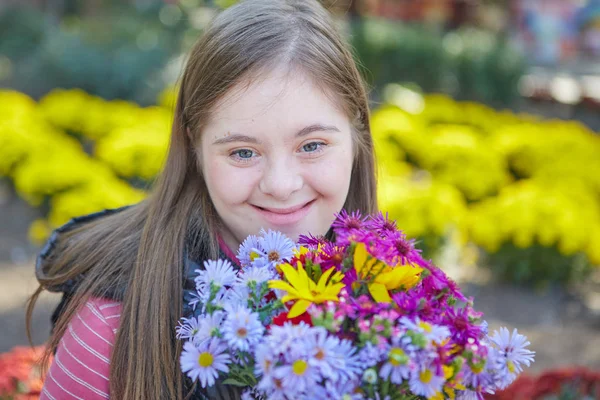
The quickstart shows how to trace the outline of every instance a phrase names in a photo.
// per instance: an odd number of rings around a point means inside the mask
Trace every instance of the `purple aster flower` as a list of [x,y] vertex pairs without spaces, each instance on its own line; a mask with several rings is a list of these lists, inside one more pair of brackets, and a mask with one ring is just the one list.
[[376,216],[372,216],[368,221],[368,225],[370,229],[375,230],[381,237],[386,238],[396,235],[398,232],[397,224],[395,220],[389,218],[388,212],[384,216],[382,212],[379,212]]
[[291,348],[298,348],[298,344],[309,334],[311,328],[308,324],[301,322],[295,326],[290,322],[286,322],[281,326],[271,325],[269,335],[267,341],[274,354],[288,354]]
[[235,349],[243,351],[247,351],[259,342],[263,335],[264,328],[259,319],[258,314],[252,312],[246,308],[241,306],[238,306],[227,309],[227,316],[223,324],[222,329],[223,337],[227,342],[229,346]]
[[315,385],[312,389],[307,392],[306,397],[308,399],[331,400],[338,400],[342,399],[347,400],[364,400],[365,398],[361,392],[357,390],[358,382],[349,381],[344,383],[334,382],[327,379],[323,385]]
[[216,311],[209,315],[203,315],[198,318],[199,324],[199,328],[197,334],[192,338],[197,346],[203,341],[218,335],[220,331],[221,327],[225,314],[223,311]]
[[409,382],[410,389],[413,394],[430,398],[432,397],[442,390],[445,380],[443,376],[436,374],[434,367],[427,367],[427,368],[411,371]]
[[472,313],[478,314],[468,305],[463,308],[447,308],[445,316],[443,317],[445,326],[449,327],[454,341],[458,344],[462,346],[468,343],[470,339],[477,340],[482,337],[482,328],[479,324],[471,322]]
[[196,288],[198,291],[205,294],[204,298],[208,299],[211,283],[222,289],[229,287],[235,282],[237,275],[230,262],[226,260],[219,259],[218,261],[210,260],[204,262],[204,270],[197,269],[198,276],[195,278]]
[[414,242],[416,241],[407,239],[404,234],[400,234],[386,239],[386,244],[390,247],[390,252],[393,257],[395,265],[400,264],[400,265],[411,264],[416,264],[416,260],[422,259],[420,255],[420,250],[415,248]]
[[236,284],[244,287],[248,287],[251,282],[253,282],[258,285],[268,281],[276,278],[276,276],[272,269],[264,267],[258,267],[250,266],[240,271],[236,280]]
[[502,376],[500,380],[500,388],[502,389],[509,385],[523,369],[522,364],[529,366],[534,360],[535,353],[527,348],[530,344],[526,337],[520,334],[514,328],[512,336],[506,327],[502,327],[499,331],[495,331],[494,334],[490,339],[492,343],[496,348],[497,354],[494,367],[499,371]]
[[342,234],[351,230],[362,230],[368,228],[367,218],[362,217],[360,210],[353,211],[350,215],[345,209],[342,209],[340,213],[336,214],[336,218],[332,224],[336,234]]
[[384,348],[377,346],[370,342],[367,342],[364,346],[359,352],[359,359],[361,363],[365,368],[369,368],[374,366],[383,360],[384,355],[387,356],[387,352]]
[[463,383],[472,389],[479,390],[487,388],[494,388],[494,378],[490,363],[488,363],[488,352],[486,346],[468,346],[473,349],[474,354],[470,360],[463,364],[462,370],[463,374]]
[[261,342],[256,348],[254,352],[256,364],[255,365],[255,371],[254,371],[257,376],[271,376],[274,367],[277,360],[276,355],[272,351],[267,338],[267,342]]
[[437,343],[441,343],[450,336],[450,332],[448,328],[444,326],[433,324],[417,318],[413,322],[410,318],[403,317],[400,322],[402,326],[409,330],[411,330],[422,334],[429,340]]
[[199,318],[192,317],[190,318],[183,318],[179,322],[176,328],[176,335],[177,339],[190,339],[198,333],[199,329]]
[[293,252],[296,247],[293,241],[280,232],[271,230],[267,231],[261,230],[261,237],[259,237],[259,248],[255,248],[256,252],[260,252],[260,257],[256,258],[253,263],[254,266],[262,266],[266,265],[275,266],[280,263],[291,260]]
[[336,350],[339,359],[343,360],[343,365],[339,367],[338,374],[340,378],[338,382],[342,384],[349,381],[355,381],[362,373],[364,366],[360,362],[356,347],[353,344],[350,340],[345,339],[341,339]]
[[324,245],[323,244],[321,252],[318,255],[318,260],[315,261],[321,265],[322,270],[325,271],[333,267],[340,270],[346,255],[346,247],[340,246],[335,245],[331,243],[328,243]]
[[324,378],[337,380],[339,377],[339,372],[343,369],[345,364],[344,359],[344,355],[339,353],[340,341],[337,337],[328,334],[326,330],[320,327],[311,329],[311,334],[306,341],[309,356],[308,363],[312,366],[316,367],[320,373]]
[[287,396],[290,398],[298,398],[298,395],[305,394],[306,391],[319,384],[322,378],[317,368],[309,364],[308,360],[304,357],[295,357],[289,361],[289,362],[275,368],[273,374],[275,378],[281,379],[283,386],[288,388]]
[[411,369],[411,360],[410,353],[406,347],[401,341],[400,337],[397,336],[392,339],[392,344],[387,350],[387,359],[379,371],[379,376],[383,379],[388,379],[395,384],[401,384],[409,378]]
[[259,248],[259,238],[254,235],[249,235],[240,245],[238,251],[237,257],[243,269],[251,265],[254,260],[260,256],[260,255],[255,249]]
[[318,248],[320,244],[321,245],[325,245],[325,244],[329,243],[325,237],[321,235],[315,236],[309,233],[308,235],[300,235],[298,240],[298,244],[304,246],[306,246],[310,248]]
[[185,373],[194,381],[198,379],[202,388],[213,386],[220,372],[227,373],[229,372],[230,355],[226,353],[227,347],[224,343],[217,338],[213,338],[200,344],[197,348],[192,342],[185,342],[183,350],[180,360],[182,371]]
[[483,393],[479,391],[467,390],[463,390],[465,391],[457,391],[456,394],[456,400],[484,400],[485,398]]

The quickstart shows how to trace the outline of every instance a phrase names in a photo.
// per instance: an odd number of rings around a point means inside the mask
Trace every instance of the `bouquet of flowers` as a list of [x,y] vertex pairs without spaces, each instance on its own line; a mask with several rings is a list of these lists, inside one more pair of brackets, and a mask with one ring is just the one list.
[[181,320],[177,330],[178,338],[185,340],[181,361],[182,370],[205,389],[218,382],[244,387],[244,399],[482,399],[484,394],[507,387],[535,357],[525,336],[503,329],[490,335],[482,314],[474,310],[472,299],[465,298],[455,283],[421,254],[396,226],[395,222],[382,215],[363,217],[358,213],[341,212],[333,224],[335,240],[303,235],[296,244],[279,232],[270,231],[249,237],[241,244],[238,255],[242,268],[237,272],[227,260],[207,261],[195,280],[197,292],[192,302],[198,316]]

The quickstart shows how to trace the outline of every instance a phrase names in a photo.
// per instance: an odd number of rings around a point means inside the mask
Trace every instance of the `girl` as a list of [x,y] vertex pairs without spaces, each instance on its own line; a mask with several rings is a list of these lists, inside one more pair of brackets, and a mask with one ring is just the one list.
[[55,231],[39,257],[35,272],[41,284],[28,305],[29,317],[38,295],[44,290],[63,292],[63,300],[52,317],[55,324],[48,345],[48,355],[55,353],[43,390],[42,399],[103,398],[136,399],[183,399],[188,393],[194,398],[237,398],[235,389],[222,384],[208,394],[192,389],[179,367],[180,344],[175,337],[175,328],[181,316],[192,316],[185,297],[194,286],[193,273],[206,259],[227,258],[236,262],[234,252],[247,235],[256,234],[261,228],[279,230],[295,240],[301,234],[328,235],[335,213],[342,211],[376,212],[375,168],[366,91],[351,54],[335,28],[333,20],[316,0],[247,0],[219,14],[193,48],[182,77],[166,164],[149,197],[138,205],[77,218]]

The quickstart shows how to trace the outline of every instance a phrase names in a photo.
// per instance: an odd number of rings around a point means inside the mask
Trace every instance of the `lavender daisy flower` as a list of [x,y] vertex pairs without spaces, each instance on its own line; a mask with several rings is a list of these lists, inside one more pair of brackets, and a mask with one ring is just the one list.
[[276,276],[270,268],[256,267],[251,266],[245,269],[237,276],[236,284],[241,286],[248,287],[251,282],[253,282],[258,285],[268,281],[276,278]]
[[407,318],[403,317],[400,322],[402,326],[409,330],[411,330],[422,334],[429,340],[437,343],[441,343],[450,336],[450,332],[447,327],[433,324],[427,322],[416,318],[414,322]]
[[210,291],[211,283],[220,288],[222,288],[233,285],[237,276],[237,275],[230,262],[226,260],[219,259],[218,261],[210,260],[204,262],[204,270],[197,269],[198,276],[195,279],[196,287],[199,292],[208,294],[207,291]]
[[252,312],[246,308],[241,306],[228,308],[228,314],[222,326],[223,337],[227,342],[230,347],[243,351],[247,351],[259,342],[262,337],[264,331],[264,327],[259,320],[258,314]]
[[406,348],[400,343],[401,339],[397,336],[392,339],[392,343],[387,352],[387,360],[378,373],[382,379],[388,379],[395,384],[400,384],[409,377],[411,369],[410,358]]
[[474,356],[473,360],[463,364],[463,382],[467,387],[478,388],[491,388],[495,386],[493,373],[495,372],[490,368],[490,363],[488,363],[487,354],[487,350],[483,350],[482,354]]
[[253,265],[258,266],[267,265],[274,266],[280,263],[291,259],[294,251],[296,247],[293,241],[280,232],[270,230],[267,232],[261,229],[261,237],[259,237],[259,248],[255,248],[256,251],[260,251],[261,255],[253,263]]
[[190,318],[183,318],[179,322],[176,328],[176,335],[177,339],[190,339],[195,336],[198,332],[200,327],[199,320],[201,317],[198,318],[192,317]]
[[312,328],[307,324],[301,321],[298,325],[294,325],[288,321],[282,326],[271,325],[270,332],[268,339],[268,342],[271,347],[271,350],[276,354],[289,354],[291,348],[302,348],[298,346],[310,332]]
[[310,365],[305,357],[298,357],[283,365],[278,367],[274,371],[274,376],[282,380],[284,386],[292,389],[293,393],[287,393],[289,398],[297,398],[297,395],[302,393],[316,385],[320,382],[322,378],[317,369],[317,368]]
[[314,328],[311,335],[307,338],[306,344],[309,350],[309,359],[308,361],[310,365],[317,368],[324,378],[338,380],[338,371],[344,367],[343,355],[339,354],[338,349],[340,345],[340,341],[337,337],[328,335],[328,332],[322,328]]
[[354,381],[362,374],[364,367],[360,362],[359,356],[356,348],[350,340],[341,339],[337,348],[338,357],[343,361],[343,366],[340,367],[338,371],[339,378],[339,383],[343,384],[349,381]]
[[198,330],[192,339],[196,345],[200,344],[204,341],[218,335],[220,331],[223,320],[225,315],[223,311],[216,311],[211,315],[205,315],[198,318],[199,326]]
[[502,356],[507,360],[506,365],[511,364],[510,369],[517,373],[522,373],[522,368],[521,364],[528,366],[534,361],[535,352],[525,348],[530,345],[530,343],[525,336],[518,333],[516,328],[511,335],[506,327],[502,327],[499,332],[495,331],[493,336],[490,339],[492,343],[496,346],[501,356]]
[[384,354],[388,354],[383,349],[375,345],[370,342],[367,342],[362,349],[358,352],[359,360],[364,367],[369,368],[374,366],[378,363],[383,360]]
[[358,382],[351,382],[351,381],[343,383],[335,382],[335,383],[327,379],[323,385],[316,385],[308,390],[306,394],[306,399],[333,400],[364,400],[365,398],[361,392],[357,390]]
[[182,371],[186,373],[193,381],[199,379],[202,388],[213,386],[220,372],[229,373],[229,366],[230,358],[229,354],[225,353],[227,346],[217,338],[212,339],[204,342],[197,348],[192,342],[186,341],[180,360]]
[[412,371],[410,376],[409,383],[410,390],[413,394],[430,398],[432,397],[441,391],[445,382],[445,378],[436,374],[435,369],[437,368],[427,367],[427,368]]
[[268,341],[262,343],[258,345],[254,352],[256,364],[255,365],[255,371],[254,371],[257,376],[271,376],[274,367],[276,362],[276,358],[271,349],[271,347]]
[[497,384],[500,389],[504,389],[515,380],[517,375],[522,372],[522,364],[529,366],[534,360],[535,353],[527,348],[530,344],[526,337],[520,334],[514,328],[512,336],[506,327],[502,327],[499,332],[495,331],[493,336],[490,339],[495,348],[493,352],[494,356],[494,366],[497,370],[496,379]]
[[456,400],[484,400],[484,396],[482,393],[470,390],[466,390],[462,391],[457,391],[456,394]]
[[265,393],[267,399],[272,400],[288,400],[297,394],[294,389],[287,386],[288,382],[285,381],[281,378],[274,377],[271,373],[271,375],[266,375],[258,382],[257,388],[260,392]]
[[184,323],[179,325],[176,329],[178,339],[186,339],[192,341],[195,345],[199,345],[204,341],[215,335],[218,330],[223,319],[224,313],[220,311],[216,311],[211,315],[202,315],[196,318],[184,318]]
[[260,256],[260,252],[256,250],[260,247],[259,241],[258,237],[254,235],[250,235],[243,241],[239,248],[238,252],[237,257],[243,269],[251,265],[254,260]]

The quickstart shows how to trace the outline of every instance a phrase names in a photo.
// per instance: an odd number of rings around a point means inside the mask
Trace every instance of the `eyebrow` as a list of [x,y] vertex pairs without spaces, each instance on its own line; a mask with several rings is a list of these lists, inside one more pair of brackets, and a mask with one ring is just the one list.
[[[230,143],[235,142],[242,142],[256,144],[260,144],[260,141],[254,137],[246,135],[239,133],[228,132],[227,136],[221,138],[214,141],[212,145],[218,145]],[[307,135],[313,132],[341,132],[336,126],[319,124],[317,123],[308,126],[302,129],[295,134],[295,137],[302,137]]]

